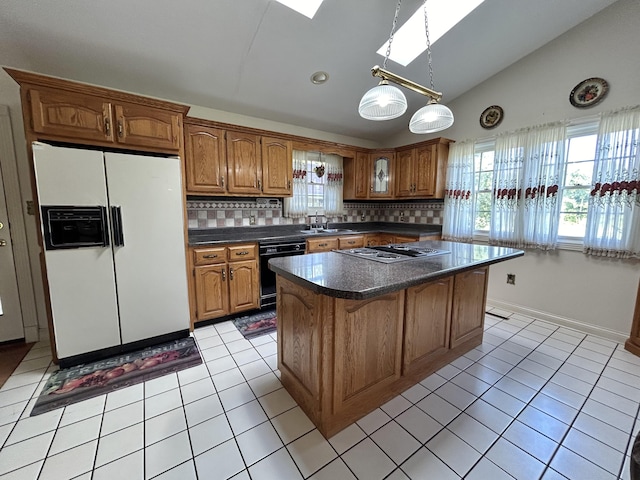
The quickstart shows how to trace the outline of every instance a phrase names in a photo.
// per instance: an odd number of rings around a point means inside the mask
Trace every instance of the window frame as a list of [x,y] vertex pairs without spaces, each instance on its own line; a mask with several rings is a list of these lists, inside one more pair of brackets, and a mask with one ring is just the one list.
[[[569,149],[569,141],[573,138],[598,134],[599,126],[599,117],[590,116],[580,119],[574,120],[567,125],[567,129],[566,148]],[[478,187],[477,182],[481,173],[475,171],[475,162],[474,165],[474,204],[473,208],[474,222],[473,240],[482,243],[489,243],[489,229],[483,230],[475,228],[478,195]],[[583,252],[584,237],[574,237],[558,235],[558,249],[577,251]],[[495,155],[496,138],[492,137],[476,142],[474,150],[474,163],[476,160],[476,155],[493,151]],[[563,194],[566,186],[566,175],[562,187]],[[594,161],[596,153],[594,151]],[[559,201],[564,201],[561,197]],[[565,163],[568,167],[569,162]]]

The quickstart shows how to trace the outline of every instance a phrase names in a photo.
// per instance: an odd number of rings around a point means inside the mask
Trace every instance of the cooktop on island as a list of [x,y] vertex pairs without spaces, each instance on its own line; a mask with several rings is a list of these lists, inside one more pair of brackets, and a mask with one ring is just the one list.
[[448,250],[416,246],[410,246],[399,244],[391,244],[384,246],[376,246],[343,250],[335,250],[335,252],[372,260],[384,263],[392,263],[414,259],[446,254],[451,253]]

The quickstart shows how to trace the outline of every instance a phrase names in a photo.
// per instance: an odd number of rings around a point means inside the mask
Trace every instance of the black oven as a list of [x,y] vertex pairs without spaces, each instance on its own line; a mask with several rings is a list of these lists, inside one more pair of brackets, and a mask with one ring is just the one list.
[[42,206],[41,210],[44,235],[44,241],[46,250],[92,247],[104,247],[109,245],[109,240],[106,216],[106,207],[102,206]]
[[306,242],[304,238],[291,238],[284,240],[265,240],[259,242],[260,273],[261,277],[261,287],[260,308],[270,307],[276,305],[276,274],[269,269],[268,264],[268,259],[279,257],[304,254],[306,249]]

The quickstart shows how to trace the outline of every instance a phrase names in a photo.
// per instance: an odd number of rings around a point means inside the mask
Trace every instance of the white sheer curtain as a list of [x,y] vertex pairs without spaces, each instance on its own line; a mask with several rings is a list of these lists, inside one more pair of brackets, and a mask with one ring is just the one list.
[[528,128],[501,135],[496,140],[494,164],[492,212],[489,236],[490,243],[504,246],[537,248],[547,250],[556,249],[561,193],[560,188],[564,181],[565,163],[566,125],[559,123]]
[[343,160],[341,156],[330,154],[323,154],[322,159],[326,166],[326,179],[324,187],[324,198],[325,216],[331,216],[342,215],[344,210],[343,207]]
[[640,257],[640,147],[640,108],[635,107],[603,115],[600,122],[596,151],[592,189],[590,198],[583,252],[592,255],[621,258]]
[[453,143],[450,148],[446,177],[444,207],[443,212],[444,216],[442,234],[443,239],[464,242],[471,242],[473,238],[474,224],[474,157],[475,141]]
[[283,208],[283,213],[284,217],[295,218],[306,217],[307,213],[308,195],[308,188],[309,176],[307,172],[308,157],[307,152],[294,150],[293,153],[293,180],[292,197],[284,197]]

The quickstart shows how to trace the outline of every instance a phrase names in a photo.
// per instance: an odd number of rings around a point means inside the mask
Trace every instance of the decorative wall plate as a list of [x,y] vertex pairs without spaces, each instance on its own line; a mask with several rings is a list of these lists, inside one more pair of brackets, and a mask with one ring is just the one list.
[[571,104],[576,107],[581,108],[589,107],[595,105],[604,99],[609,89],[608,84],[604,79],[595,77],[584,80],[574,87],[570,94],[569,99]]
[[495,127],[499,125],[503,119],[504,115],[503,109],[500,106],[494,105],[485,109],[480,116],[479,122],[482,127],[486,129],[490,129]]

